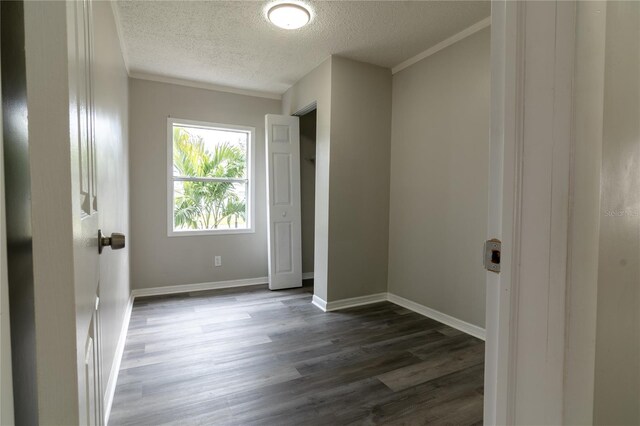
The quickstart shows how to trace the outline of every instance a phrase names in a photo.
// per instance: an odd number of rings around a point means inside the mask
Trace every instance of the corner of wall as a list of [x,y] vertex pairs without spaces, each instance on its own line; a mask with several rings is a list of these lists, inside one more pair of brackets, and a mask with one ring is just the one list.
[[[331,130],[329,216],[329,245],[331,249],[328,254],[329,288],[327,302],[379,293],[387,291],[390,165],[392,80],[390,69],[333,55],[331,63]],[[358,183],[354,185],[343,185],[349,181]],[[354,161],[358,161],[358,167],[353,167]]]

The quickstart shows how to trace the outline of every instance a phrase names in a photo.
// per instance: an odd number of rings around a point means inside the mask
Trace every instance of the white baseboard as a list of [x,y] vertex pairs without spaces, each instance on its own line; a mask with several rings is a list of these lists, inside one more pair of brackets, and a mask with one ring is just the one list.
[[376,294],[358,297],[343,299],[335,301],[327,302],[314,294],[312,299],[312,303],[324,311],[327,312],[365,305],[382,302],[387,300],[387,293],[380,293]]
[[131,294],[127,303],[124,314],[121,330],[118,341],[105,392],[104,411],[104,424],[107,425],[109,419],[114,397],[119,371],[124,351],[128,329],[132,311],[134,296]]
[[482,340],[485,340],[486,334],[485,329],[448,315],[420,304],[388,292],[387,299],[390,302],[430,318]]
[[306,272],[302,273],[302,280],[313,279],[314,279],[314,272]]
[[477,338],[484,340],[486,335],[485,329],[412,301],[391,293],[379,293],[377,294],[328,302],[315,295],[313,296],[312,303],[325,312],[335,311],[352,307],[376,303],[383,301],[388,301],[432,319]]
[[376,294],[358,297],[350,298],[327,302],[326,311],[332,311],[365,305],[382,302],[387,300],[387,293],[379,293]]
[[213,282],[209,282],[193,284],[188,284],[169,286],[140,289],[136,289],[132,290],[133,297],[138,297],[162,295],[182,293],[218,289],[238,287],[264,284],[268,284],[268,277],[257,277],[259,278],[254,278],[234,280]]
[[321,309],[322,311],[327,312],[327,302],[325,301],[321,298],[314,294],[312,298],[312,304]]

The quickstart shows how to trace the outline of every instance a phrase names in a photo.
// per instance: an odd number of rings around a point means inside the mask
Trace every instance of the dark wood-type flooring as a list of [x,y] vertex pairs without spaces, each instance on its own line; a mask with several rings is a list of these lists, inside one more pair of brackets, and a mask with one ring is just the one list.
[[255,425],[264,425],[475,424],[482,423],[484,342],[442,324],[387,302],[325,313],[311,304],[312,287],[272,292],[264,286],[247,287],[138,299],[134,305],[110,419],[109,425]]

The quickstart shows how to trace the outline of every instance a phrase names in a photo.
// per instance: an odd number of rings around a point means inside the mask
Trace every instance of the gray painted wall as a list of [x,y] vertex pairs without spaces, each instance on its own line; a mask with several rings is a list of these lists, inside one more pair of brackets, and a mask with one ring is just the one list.
[[316,145],[316,112],[315,110],[300,117],[300,147],[301,205],[302,273],[308,273],[313,272],[314,262],[315,192],[315,167]]
[[[130,240],[132,288],[136,289],[261,277],[267,276],[266,194],[263,177],[265,173],[264,116],[269,113],[280,113],[281,101],[134,79],[130,79],[130,164],[131,236]],[[255,165],[256,186],[255,191],[255,233],[228,235],[167,237],[167,133],[167,120],[169,116],[185,119],[219,123],[251,126],[256,128]],[[222,267],[213,267],[214,255],[222,255]]]
[[331,78],[331,138],[329,224],[329,284],[328,301],[386,292],[387,284],[389,203],[391,116],[391,73],[388,69],[333,56]]
[[482,264],[481,249],[487,230],[490,111],[490,29],[486,28],[393,75],[393,106],[391,156],[391,180],[389,262],[389,292],[481,327],[485,325],[485,274]]
[[386,291],[388,244],[389,155],[391,117],[391,70],[372,65],[332,56],[289,89],[283,96],[283,114],[292,114],[317,101],[315,236],[314,290],[316,295],[326,301],[362,296]]
[[606,30],[604,87],[600,227],[596,343],[594,414],[594,424],[640,424],[640,407],[638,400],[640,392],[640,148],[640,2],[606,2]]

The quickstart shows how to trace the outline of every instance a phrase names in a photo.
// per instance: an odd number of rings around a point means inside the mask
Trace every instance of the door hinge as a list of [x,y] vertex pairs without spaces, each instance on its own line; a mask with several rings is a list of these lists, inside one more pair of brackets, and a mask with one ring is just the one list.
[[492,272],[499,273],[500,271],[501,244],[501,241],[497,239],[492,239],[485,241],[484,248],[484,257],[483,255],[485,269]]

